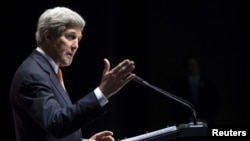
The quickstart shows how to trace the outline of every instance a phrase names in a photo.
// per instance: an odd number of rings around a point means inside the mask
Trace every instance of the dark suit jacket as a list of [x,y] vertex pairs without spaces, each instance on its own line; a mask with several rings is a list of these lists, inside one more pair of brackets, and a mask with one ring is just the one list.
[[10,100],[13,111],[14,123],[15,123],[16,139],[18,141],[79,141],[81,137],[81,127],[91,122],[98,117],[106,112],[99,104],[97,99],[93,91],[73,104],[67,92],[65,92],[59,81],[55,72],[45,57],[35,50],[34,50],[20,66],[14,75],[10,90]]

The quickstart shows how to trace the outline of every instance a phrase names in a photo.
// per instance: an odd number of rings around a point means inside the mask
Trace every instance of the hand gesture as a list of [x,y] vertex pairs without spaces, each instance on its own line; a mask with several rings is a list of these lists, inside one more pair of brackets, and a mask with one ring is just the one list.
[[125,59],[112,69],[110,71],[110,64],[109,60],[105,58],[104,61],[105,64],[102,76],[101,82],[99,86],[100,89],[104,95],[108,98],[113,95],[117,92],[125,85],[130,81],[136,76],[135,74],[131,73],[134,69],[135,67],[134,62],[129,60],[130,59]]
[[87,140],[88,141],[115,141],[115,140],[112,135],[113,135],[113,132],[109,131],[105,130],[107,131],[102,131],[97,133]]

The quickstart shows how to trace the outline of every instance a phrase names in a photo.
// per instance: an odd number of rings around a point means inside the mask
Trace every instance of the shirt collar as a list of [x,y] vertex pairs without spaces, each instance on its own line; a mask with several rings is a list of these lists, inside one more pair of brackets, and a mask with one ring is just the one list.
[[49,62],[53,68],[55,72],[56,73],[57,73],[59,68],[58,65],[56,65],[55,61],[47,54],[39,47],[37,47],[36,50],[42,54]]

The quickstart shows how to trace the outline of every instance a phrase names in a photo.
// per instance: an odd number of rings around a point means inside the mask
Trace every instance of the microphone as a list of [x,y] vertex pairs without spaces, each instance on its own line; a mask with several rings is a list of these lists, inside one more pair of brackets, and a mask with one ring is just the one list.
[[132,80],[142,85],[150,88],[160,93],[160,94],[164,94],[163,95],[168,97],[180,103],[185,106],[186,106],[191,110],[192,114],[193,121],[193,125],[197,125],[197,118],[196,111],[194,107],[190,102],[179,97],[171,93],[157,87],[144,80],[144,79],[136,75],[136,77]]

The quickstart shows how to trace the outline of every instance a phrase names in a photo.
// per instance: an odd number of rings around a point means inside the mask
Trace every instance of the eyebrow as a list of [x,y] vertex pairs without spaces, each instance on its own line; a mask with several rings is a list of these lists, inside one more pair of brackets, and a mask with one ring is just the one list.
[[[67,31],[64,33],[69,35],[70,34],[76,35],[78,34],[74,31]],[[80,41],[82,39],[82,35],[81,34],[78,38]]]

